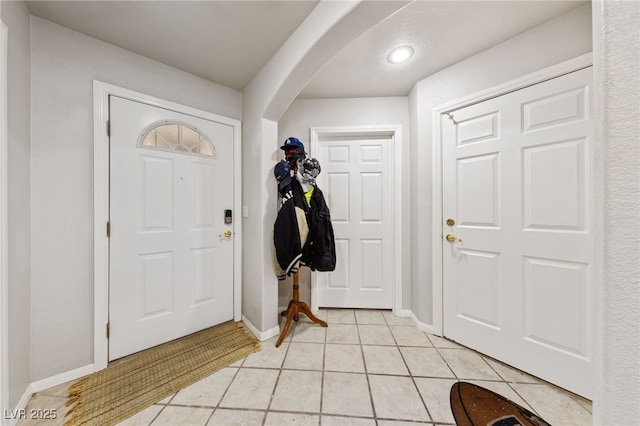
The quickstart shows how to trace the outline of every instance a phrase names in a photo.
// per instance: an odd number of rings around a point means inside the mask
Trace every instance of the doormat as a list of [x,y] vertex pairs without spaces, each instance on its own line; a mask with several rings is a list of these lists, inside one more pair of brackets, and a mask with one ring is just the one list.
[[457,382],[451,387],[450,398],[451,409],[457,426],[552,426],[544,420],[521,406],[490,390],[467,382]]
[[115,362],[104,369],[80,379],[70,386],[67,417],[65,426],[80,425],[114,425],[124,420],[186,387],[208,376],[261,349],[258,341],[246,331],[242,323],[228,322],[132,355]]

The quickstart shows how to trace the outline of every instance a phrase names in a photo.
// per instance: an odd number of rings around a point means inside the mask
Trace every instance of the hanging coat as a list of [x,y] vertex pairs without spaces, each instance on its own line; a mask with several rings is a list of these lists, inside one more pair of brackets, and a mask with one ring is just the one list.
[[273,235],[274,249],[276,260],[276,270],[279,280],[283,280],[287,276],[293,275],[298,270],[301,257],[302,259],[303,248],[308,243],[309,229],[307,219],[309,208],[305,200],[304,193],[300,184],[296,179],[291,179],[291,184],[284,192],[282,199],[282,204],[278,212],[274,227]]
[[309,241],[303,248],[303,254],[301,263],[307,266],[314,271],[335,271],[336,261],[335,241],[330,212],[322,192],[316,185],[311,193],[309,211],[307,216],[309,227]]

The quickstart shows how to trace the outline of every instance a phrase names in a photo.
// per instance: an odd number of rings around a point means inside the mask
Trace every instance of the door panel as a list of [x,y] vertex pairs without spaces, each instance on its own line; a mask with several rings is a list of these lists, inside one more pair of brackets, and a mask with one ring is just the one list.
[[384,249],[382,239],[364,239],[360,241],[361,247],[361,265],[362,289],[368,289],[384,291],[384,285],[383,276],[384,270],[383,266],[384,262]]
[[142,228],[143,232],[150,232],[163,230],[170,231],[173,224],[173,168],[174,164],[172,159],[140,155],[142,172],[144,176],[141,183],[138,196],[143,202],[140,209]]
[[[233,239],[222,236],[233,227],[224,223],[224,209],[233,209],[233,127],[223,124],[112,96],[110,100],[111,135],[110,140],[110,220],[111,224],[110,253],[109,312],[110,331],[109,360],[115,359],[233,319]],[[141,134],[150,124],[184,122],[181,144],[198,144],[198,131],[206,136],[212,144],[214,156],[206,156],[184,151],[185,147],[176,145],[173,150],[139,145]],[[156,146],[169,147],[164,137],[178,137],[174,134],[155,135],[159,142]]]
[[525,258],[524,284],[525,290],[525,333],[526,339],[535,344],[551,347],[558,351],[565,351],[578,356],[587,356],[587,341],[585,333],[587,296],[585,284],[588,265],[572,262],[534,258]]
[[469,320],[494,328],[499,329],[501,325],[499,306],[500,272],[500,254],[486,251],[460,249],[461,260],[458,265],[458,306],[457,311],[459,315]]
[[350,177],[349,173],[336,172],[328,174],[328,183],[326,192],[330,195],[332,202],[331,210],[332,222],[335,223],[348,223],[350,220],[350,182]]
[[458,201],[458,221],[460,226],[499,227],[499,206],[500,202],[499,179],[499,155],[495,153],[489,153],[485,155],[458,159],[457,169],[459,186]]
[[337,259],[335,271],[318,273],[316,281],[319,307],[362,308],[392,309],[393,304],[393,234],[392,139],[386,137],[377,139],[321,140],[317,157],[323,166],[317,182],[326,195],[331,214],[335,237]]
[[[587,201],[585,181],[586,175],[584,154],[585,150],[586,138],[574,140],[557,142],[541,146],[528,147],[523,150],[524,158],[523,168],[524,184],[524,221],[525,229],[552,230],[585,231],[585,209]],[[554,169],[557,173],[548,173]]]
[[449,241],[443,237],[444,335],[475,349],[589,398],[592,392],[591,325],[589,301],[593,252],[591,190],[591,159],[592,123],[590,119],[590,98],[591,68],[580,71],[452,112],[451,118],[442,116],[443,146],[443,217],[454,219],[456,223],[451,226],[443,224],[443,234],[457,237]]
[[140,316],[144,319],[155,316],[171,313],[173,310],[172,295],[173,284],[173,269],[174,259],[172,251],[162,253],[142,254],[138,256],[139,270],[141,274],[140,280],[142,289],[143,308]]
[[529,102],[523,103],[523,128],[524,132],[535,131],[572,122],[579,122],[584,121],[587,117],[586,100],[588,95],[585,87],[580,87],[575,90],[571,90],[557,94],[548,95]]

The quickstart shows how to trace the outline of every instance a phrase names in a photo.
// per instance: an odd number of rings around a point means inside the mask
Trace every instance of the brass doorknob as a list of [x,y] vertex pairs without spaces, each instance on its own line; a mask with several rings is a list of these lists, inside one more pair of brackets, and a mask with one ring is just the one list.
[[448,242],[452,243],[456,241],[456,240],[462,242],[462,239],[459,238],[452,234],[449,234],[445,237]]
[[227,229],[224,233],[219,235],[219,237],[230,238],[232,235],[232,231],[228,230]]

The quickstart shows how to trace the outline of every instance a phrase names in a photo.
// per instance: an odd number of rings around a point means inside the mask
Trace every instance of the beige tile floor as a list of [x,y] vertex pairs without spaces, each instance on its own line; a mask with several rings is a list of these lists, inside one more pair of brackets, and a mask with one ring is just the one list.
[[[588,425],[592,423],[591,402],[567,392],[447,340],[422,332],[407,318],[399,318],[386,311],[354,310],[321,310],[319,316],[330,324],[328,328],[322,328],[302,316],[300,322],[294,325],[282,345],[275,349],[276,337],[262,343],[262,350],[169,397],[125,421],[120,425],[316,425],[377,425],[382,426],[454,424],[448,401],[451,384],[459,380],[468,381],[490,389],[532,410],[553,425]],[[35,394],[27,408],[58,409],[59,419],[39,424],[63,424],[65,385]],[[34,421],[20,421],[19,425],[33,425]]]

